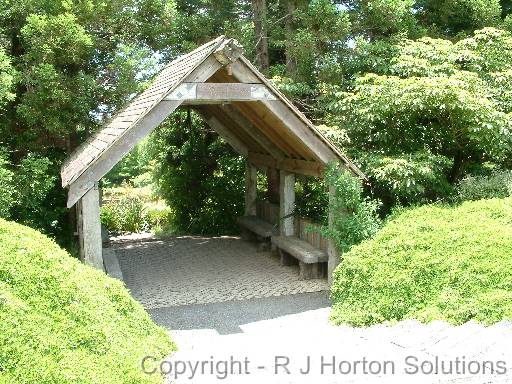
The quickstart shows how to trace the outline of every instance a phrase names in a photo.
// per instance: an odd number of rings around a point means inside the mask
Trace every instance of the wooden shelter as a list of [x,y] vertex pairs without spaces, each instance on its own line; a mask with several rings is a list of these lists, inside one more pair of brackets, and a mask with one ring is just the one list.
[[[78,206],[78,230],[82,257],[85,262],[103,269],[101,233],[99,214],[99,202],[98,181],[140,141],[148,135],[165,119],[180,106],[188,106],[194,109],[226,142],[247,159],[246,194],[246,215],[256,213],[256,169],[263,169],[280,176],[279,189],[280,214],[283,219],[280,225],[280,234],[287,236],[293,235],[293,218],[287,217],[294,211],[294,189],[295,173],[322,177],[325,166],[331,162],[339,162],[356,174],[362,176],[361,171],[353,164],[280,92],[245,58],[236,40],[222,36],[169,63],[153,80],[150,87],[136,97],[73,153],[64,164],[61,171],[63,187],[69,187],[67,207]],[[333,246],[329,254],[329,272],[339,261]]]

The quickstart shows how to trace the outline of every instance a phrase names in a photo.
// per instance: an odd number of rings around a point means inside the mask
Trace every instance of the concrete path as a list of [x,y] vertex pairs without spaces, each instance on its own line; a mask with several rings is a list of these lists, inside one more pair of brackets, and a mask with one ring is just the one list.
[[328,320],[330,308],[326,293],[313,293],[231,302],[155,309],[149,312],[155,321],[170,330],[180,350],[163,364],[163,370],[170,372],[167,383],[263,383],[267,384],[304,383],[312,384],[351,383],[472,383],[512,383],[512,324],[505,321],[487,328],[472,322],[456,327],[443,322],[435,322],[426,325],[413,321],[403,321],[393,326],[379,325],[368,328],[338,327],[331,325]]
[[[167,383],[257,383],[262,384],[309,383],[313,384],[350,383],[463,383],[467,384],[494,383],[512,383],[512,323],[503,321],[488,328],[472,322],[456,327],[443,322],[421,324],[415,321],[404,321],[394,325],[378,325],[368,328],[355,328],[347,326],[333,326],[328,320],[330,305],[327,292],[302,293],[294,294],[277,282],[280,275],[273,270],[281,267],[269,264],[274,261],[263,254],[249,252],[250,259],[235,260],[233,254],[222,252],[228,243],[245,252],[248,248],[235,239],[184,238],[165,242],[147,240],[141,243],[118,243],[116,253],[121,250],[119,261],[128,286],[136,298],[145,304],[154,321],[170,330],[180,350],[160,366],[149,358],[145,363],[145,370],[158,372],[160,368],[167,373]],[[201,286],[186,302],[198,301],[203,303],[191,305],[175,305],[180,302],[176,297],[196,285]],[[236,286],[259,290],[248,299],[236,293]],[[290,270],[287,281],[298,291],[306,289],[296,280],[292,279],[296,271]],[[229,264],[253,272],[248,286],[246,272],[238,273],[236,268],[229,270]],[[191,267],[184,268],[186,255],[196,261]],[[190,249],[191,253],[180,256],[176,251]],[[274,282],[276,288],[265,289],[267,282]],[[189,273],[189,280],[198,279],[189,283],[181,274]],[[176,283],[183,284],[183,288],[175,289]],[[262,292],[273,292],[267,298]],[[209,283],[213,285],[211,290],[206,289]],[[228,296],[238,300],[226,300]],[[169,270],[171,266],[179,271]]]

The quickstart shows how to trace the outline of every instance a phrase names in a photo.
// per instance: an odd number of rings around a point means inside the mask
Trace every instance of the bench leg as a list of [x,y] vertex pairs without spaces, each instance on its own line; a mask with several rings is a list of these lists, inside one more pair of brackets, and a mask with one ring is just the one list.
[[241,236],[242,240],[248,241],[252,241],[254,238],[253,234],[248,230],[244,228],[241,228]]
[[290,255],[280,249],[278,249],[278,250],[280,257],[280,265],[283,266],[289,266],[296,265],[297,263],[297,259],[296,259]]
[[299,279],[303,280],[318,279],[322,278],[324,274],[324,269],[322,263],[317,263],[307,264],[301,261],[299,261]]
[[263,238],[259,236],[258,237],[257,252],[266,252],[270,250],[270,242],[264,238]]

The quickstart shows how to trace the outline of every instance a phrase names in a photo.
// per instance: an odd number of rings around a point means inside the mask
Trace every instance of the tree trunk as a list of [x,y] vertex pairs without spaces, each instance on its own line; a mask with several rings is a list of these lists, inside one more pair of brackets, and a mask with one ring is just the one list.
[[287,8],[286,10],[287,14],[285,20],[286,42],[286,61],[287,75],[292,76],[296,73],[297,64],[295,59],[291,53],[292,45],[291,41],[294,35],[295,29],[294,31],[293,15],[296,9],[296,0],[288,0],[286,4]]
[[453,165],[451,170],[449,180],[451,184],[455,183],[459,178],[462,173],[463,168],[465,160],[465,159],[464,155],[462,151],[457,151],[453,159]]
[[253,19],[255,28],[256,46],[256,62],[259,69],[264,72],[269,69],[268,40],[266,22],[267,11],[266,6],[266,0],[252,0]]

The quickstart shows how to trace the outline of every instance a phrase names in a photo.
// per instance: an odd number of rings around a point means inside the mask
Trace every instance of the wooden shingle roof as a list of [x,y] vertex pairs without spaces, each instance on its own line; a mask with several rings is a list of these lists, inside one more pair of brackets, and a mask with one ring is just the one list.
[[195,68],[205,60],[222,42],[225,37],[221,37],[206,44],[189,53],[178,58],[166,66],[153,80],[151,86],[136,97],[123,109],[119,112],[100,130],[83,143],[67,160],[62,167],[61,174],[63,188],[68,186],[84,172],[89,164],[114,143],[117,138],[121,136],[158,103],[171,91]]
[[74,152],[64,164],[61,170],[62,185],[69,188],[68,207],[72,206],[124,156],[180,105],[187,105],[195,109],[204,120],[237,151],[255,165],[275,168],[312,175],[320,175],[326,164],[333,161],[343,164],[355,174],[364,177],[361,171],[334,145],[270,82],[242,55],[241,48],[235,40],[222,36],[169,63],[153,80],[150,87],[136,97]]

